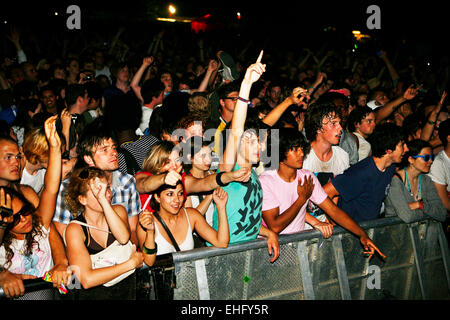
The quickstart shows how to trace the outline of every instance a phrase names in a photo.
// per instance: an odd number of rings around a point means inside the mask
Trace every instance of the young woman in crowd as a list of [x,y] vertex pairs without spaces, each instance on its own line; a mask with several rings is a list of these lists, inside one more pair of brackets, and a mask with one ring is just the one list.
[[219,186],[227,184],[233,181],[239,181],[244,182],[248,181],[251,172],[246,169],[242,169],[222,174],[212,174],[200,179],[182,172],[183,168],[182,163],[182,145],[176,146],[173,142],[163,140],[153,145],[142,165],[143,170],[135,174],[136,182],[136,188],[140,194],[142,210],[148,209],[153,210],[149,207],[150,203],[151,194],[161,186],[167,184],[174,186],[178,180],[182,181],[186,200],[187,194],[194,194],[213,190]]
[[[212,160],[211,154],[212,150],[209,146],[209,142],[202,140],[197,137],[192,137],[187,140],[184,146],[183,162],[184,172],[197,178],[201,179],[213,173],[210,169]],[[196,208],[205,218],[209,225],[212,225],[212,215],[214,210],[214,206],[212,202],[212,192],[207,193],[188,195],[185,206]]]
[[[78,269],[73,272],[81,284],[82,288],[71,292],[76,300],[109,299],[121,299],[126,300],[135,299],[135,275],[134,270],[142,266],[143,257],[130,242],[130,230],[126,208],[120,205],[111,205],[112,194],[104,171],[94,167],[79,168],[72,173],[67,189],[66,202],[75,218],[67,227],[64,235],[69,263]],[[98,255],[103,256],[104,261],[110,260],[110,263],[96,265]]]
[[409,150],[404,156],[401,165],[392,180],[388,195],[385,201],[386,211],[386,216],[398,216],[407,223],[423,218],[429,217],[442,222],[446,220],[446,210],[437,192],[432,180],[428,175],[433,159],[433,153],[430,143],[417,139],[407,143]]
[[209,242],[214,246],[224,248],[228,246],[230,236],[229,235],[228,222],[226,214],[226,204],[228,199],[228,195],[223,189],[219,188],[215,189],[212,196],[217,208],[219,216],[219,226],[217,231],[212,228],[196,208],[184,208],[184,192],[182,183],[179,180],[175,186],[163,185],[155,191],[151,201],[154,212],[146,210],[139,216],[138,235],[139,243],[144,254],[144,260],[147,265],[151,266],[155,263],[156,256],[177,251],[175,247],[160,221],[160,219],[167,225],[181,251],[194,249],[194,240],[192,234],[194,230],[204,239]]
[[18,297],[25,293],[24,286],[22,280],[43,277],[49,272],[55,286],[68,283],[71,276],[64,250],[63,244],[51,222],[53,217],[61,176],[61,142],[57,133],[55,122],[58,116],[53,116],[45,121],[45,133],[49,146],[48,168],[45,175],[44,184],[37,209],[19,192],[11,188],[5,187],[0,188],[0,198],[1,214],[3,218],[0,222],[0,285],[3,289],[7,297]]

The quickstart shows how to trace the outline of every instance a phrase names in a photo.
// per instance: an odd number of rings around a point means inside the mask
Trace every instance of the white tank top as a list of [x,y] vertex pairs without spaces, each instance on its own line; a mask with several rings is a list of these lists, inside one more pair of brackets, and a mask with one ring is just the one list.
[[[158,247],[157,254],[158,255],[169,253],[176,252],[176,250],[172,243],[167,241],[160,233],[157,225],[155,222],[155,241]],[[194,241],[191,227],[189,219],[187,212],[185,208],[183,208],[185,212],[188,223],[188,227],[187,234],[183,243],[178,245],[181,251],[185,251],[194,249]]]

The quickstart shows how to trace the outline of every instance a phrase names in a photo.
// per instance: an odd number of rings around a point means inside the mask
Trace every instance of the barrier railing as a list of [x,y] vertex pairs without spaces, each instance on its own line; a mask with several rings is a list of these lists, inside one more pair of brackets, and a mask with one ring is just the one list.
[[271,265],[265,241],[259,240],[230,246],[224,249],[212,248],[204,248],[173,254],[177,284],[174,294],[175,300],[222,300],[235,299],[239,300],[288,299],[309,299],[313,300],[332,299],[446,299],[450,298],[449,252],[448,245],[441,224],[430,220],[426,220],[405,224],[398,218],[384,218],[366,222],[360,224],[387,257],[384,261],[377,255],[370,260],[362,255],[363,250],[358,238],[339,227],[335,227],[333,235],[330,239],[323,239],[318,231],[303,232],[279,237],[281,252],[280,257]]
[[[387,257],[384,261],[377,254],[370,260],[363,256],[363,251],[358,238],[336,225],[331,239],[323,239],[319,231],[312,231],[280,236],[279,240],[281,251],[280,256],[274,263],[270,263],[266,243],[263,239],[232,245],[225,249],[213,248],[203,248],[182,252],[173,253],[176,277],[175,300],[260,300],[269,299],[346,300],[350,299],[363,300],[396,299],[406,300],[427,299],[450,299],[449,248],[441,224],[428,219],[405,224],[398,218],[385,218],[364,222],[360,224]],[[34,290],[25,283],[27,292]],[[5,296],[0,287],[0,297]]]

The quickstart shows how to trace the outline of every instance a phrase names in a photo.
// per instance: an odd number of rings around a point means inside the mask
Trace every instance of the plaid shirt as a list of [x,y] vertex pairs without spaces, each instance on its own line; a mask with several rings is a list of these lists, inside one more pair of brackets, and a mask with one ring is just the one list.
[[[117,170],[112,173],[113,175],[111,189],[112,195],[111,204],[120,204],[126,208],[129,217],[138,215],[141,209],[141,204],[139,194],[136,189],[136,182],[134,177],[128,174],[124,174]],[[55,213],[53,219],[53,221],[65,224],[69,224],[73,217],[71,213],[68,209],[64,199],[66,193],[65,191],[70,179],[66,179],[61,183],[57,198]]]

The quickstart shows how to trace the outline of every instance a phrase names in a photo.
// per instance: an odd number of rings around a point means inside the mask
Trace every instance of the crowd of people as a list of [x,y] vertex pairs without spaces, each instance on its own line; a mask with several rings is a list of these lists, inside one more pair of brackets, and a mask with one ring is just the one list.
[[0,102],[0,284],[7,297],[16,298],[26,294],[22,280],[50,276],[55,287],[68,284],[74,275],[82,285],[71,295],[76,299],[136,299],[136,270],[145,264],[151,267],[163,254],[208,246],[223,247],[263,237],[266,241],[270,263],[280,256],[279,235],[318,230],[325,239],[332,236],[334,226],[339,225],[357,236],[369,257],[376,254],[383,258],[383,243],[374,243],[358,223],[396,215],[407,223],[428,217],[440,221],[447,235],[450,204],[450,154],[447,91],[449,66],[434,71],[423,65],[422,57],[408,56],[402,60],[397,51],[394,63],[386,51],[357,55],[341,48],[279,52],[283,50],[251,50],[258,44],[251,44],[239,52],[217,47],[202,40],[177,47],[165,32],[156,33],[148,50],[132,53],[140,59],[129,59],[127,43],[119,29],[109,46],[101,45],[40,55],[24,50],[20,32],[13,28],[8,37],[15,51],[13,57],[5,57],[0,70],[1,97]]

